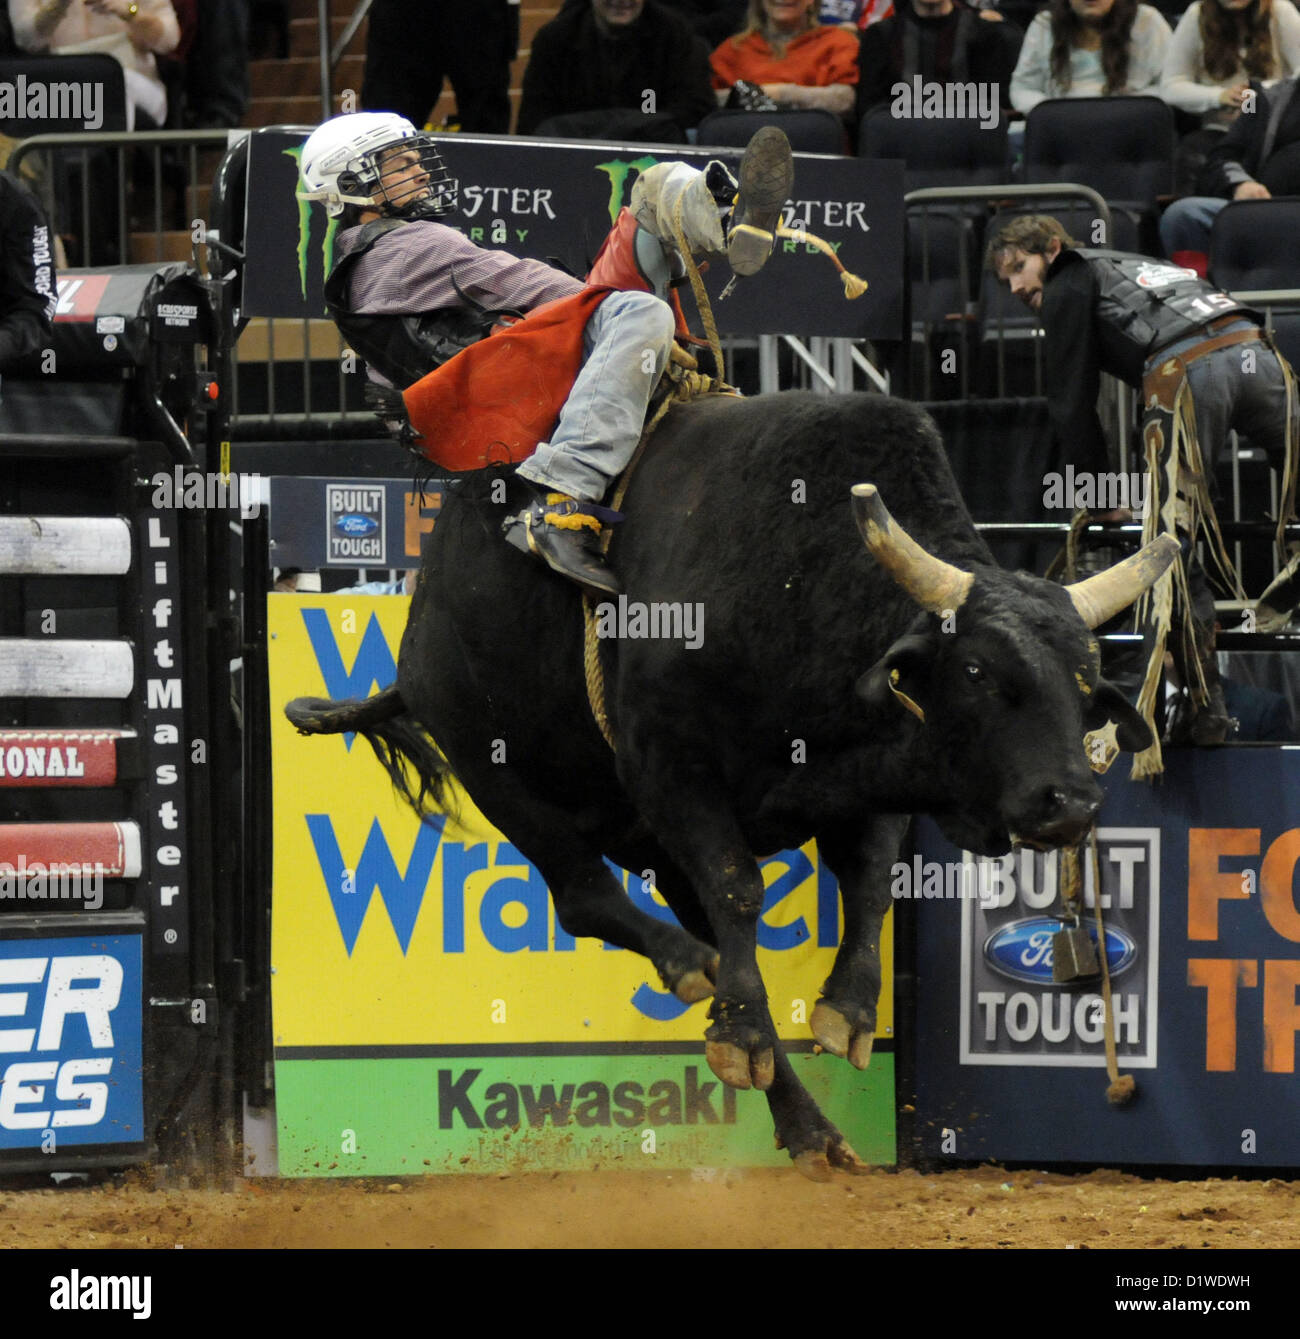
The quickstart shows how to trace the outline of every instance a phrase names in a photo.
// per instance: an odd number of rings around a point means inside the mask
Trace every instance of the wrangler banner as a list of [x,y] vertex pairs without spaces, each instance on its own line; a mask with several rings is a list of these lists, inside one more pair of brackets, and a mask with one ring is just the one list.
[[[646,959],[597,941],[573,939],[558,925],[541,875],[464,799],[459,822],[420,823],[398,799],[366,742],[353,736],[299,737],[282,715],[293,696],[362,697],[392,682],[408,600],[343,594],[273,595],[268,598],[274,814],[273,1005],[279,1170],[284,1175],[358,1175],[517,1168],[778,1166],[789,1160],[773,1147],[768,1106],[761,1093],[731,1091],[714,1078],[702,1056],[707,1004],[686,1006],[666,992]],[[759,958],[775,1020],[801,1079],[862,1157],[877,1163],[894,1162],[892,952],[888,929],[881,947],[885,970],[875,1054],[866,1073],[812,1049],[808,1020],[841,936],[837,886],[811,846],[763,862],[768,894],[759,929]],[[641,872],[619,872],[631,897],[652,915],[671,916]]]
[[[1105,1017],[1100,979],[1055,983],[1053,935],[1060,929],[1059,856],[1022,850],[999,860],[974,860],[944,842],[932,824],[919,824],[918,853],[898,881],[901,911],[916,917],[922,988],[918,1008],[918,1125],[924,1150],[936,1158],[1279,1167],[1300,1163],[1300,1092],[1295,1083],[1296,1040],[1300,1027],[1300,917],[1295,874],[1300,856],[1300,748],[1250,747],[1209,751],[1173,750],[1158,787],[1110,775],[1099,830],[1100,891],[1119,1069],[1136,1079],[1137,1098],[1123,1107],[1108,1105],[1104,1047]],[[1084,859],[1085,925],[1096,946],[1093,877]]]

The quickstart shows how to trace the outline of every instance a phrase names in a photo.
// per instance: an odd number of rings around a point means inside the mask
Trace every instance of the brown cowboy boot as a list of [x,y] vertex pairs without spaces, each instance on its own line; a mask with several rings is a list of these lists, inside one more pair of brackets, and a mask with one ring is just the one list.
[[728,261],[733,272],[742,277],[753,275],[764,265],[775,245],[775,230],[780,221],[783,208],[793,189],[793,165],[790,144],[783,131],[773,126],[764,126],[755,133],[745,150],[739,170],[739,191],[730,222],[727,246]]

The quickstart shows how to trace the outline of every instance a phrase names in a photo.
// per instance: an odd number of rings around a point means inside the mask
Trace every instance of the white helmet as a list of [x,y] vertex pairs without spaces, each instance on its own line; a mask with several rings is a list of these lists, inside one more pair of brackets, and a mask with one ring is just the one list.
[[[342,115],[322,123],[307,139],[300,158],[300,173],[305,187],[300,196],[323,202],[330,217],[340,216],[347,204],[375,208],[385,215],[407,219],[438,217],[456,206],[456,183],[450,179],[432,136],[418,131],[407,119],[392,113],[361,112]],[[428,186],[409,200],[389,198],[379,170],[383,154],[398,146],[419,154],[419,167],[428,175]],[[403,194],[410,190],[409,178],[404,184]]]

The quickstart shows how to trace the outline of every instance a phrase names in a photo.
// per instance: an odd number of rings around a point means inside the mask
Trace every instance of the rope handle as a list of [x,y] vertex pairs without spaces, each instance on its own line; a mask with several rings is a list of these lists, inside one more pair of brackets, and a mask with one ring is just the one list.
[[732,232],[745,232],[765,239],[774,244],[775,237],[810,245],[831,259],[840,275],[845,291],[845,297],[851,300],[863,295],[869,286],[866,280],[849,272],[840,260],[832,245],[819,237],[803,229],[791,229],[779,224],[773,233],[746,224],[739,224]]
[[1118,1067],[1111,986],[1104,927],[1101,909],[1101,883],[1096,828],[1095,824],[1089,829],[1089,834],[1094,902],[1094,915],[1098,939],[1097,947],[1101,965],[1104,1014],[1104,1034],[1107,1073],[1110,1081],[1106,1093],[1108,1102],[1114,1106],[1127,1105],[1136,1094],[1136,1082],[1131,1074],[1120,1075]]

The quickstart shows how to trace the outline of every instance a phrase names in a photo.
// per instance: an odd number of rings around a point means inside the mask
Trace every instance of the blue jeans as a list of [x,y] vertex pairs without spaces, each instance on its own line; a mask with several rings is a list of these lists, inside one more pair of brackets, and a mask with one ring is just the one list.
[[1209,252],[1210,233],[1217,214],[1229,203],[1225,198],[1190,196],[1177,201],[1170,205],[1160,219],[1160,234],[1166,255],[1171,256],[1178,251]]
[[587,501],[599,501],[632,457],[642,431],[648,401],[668,361],[675,328],[673,312],[666,303],[646,292],[620,291],[607,295],[586,325],[583,339],[586,356],[549,443],[543,442],[518,471],[519,476],[544,487]]
[[[1285,462],[1287,419],[1287,396],[1285,380],[1278,358],[1262,341],[1232,345],[1196,359],[1186,367],[1187,382],[1194,405],[1198,443],[1208,470],[1213,470],[1232,429],[1249,438],[1252,445],[1264,449],[1272,466],[1281,471]],[[1209,337],[1203,330],[1160,351],[1160,361],[1188,350]],[[1244,318],[1231,329],[1246,328],[1254,323]]]

